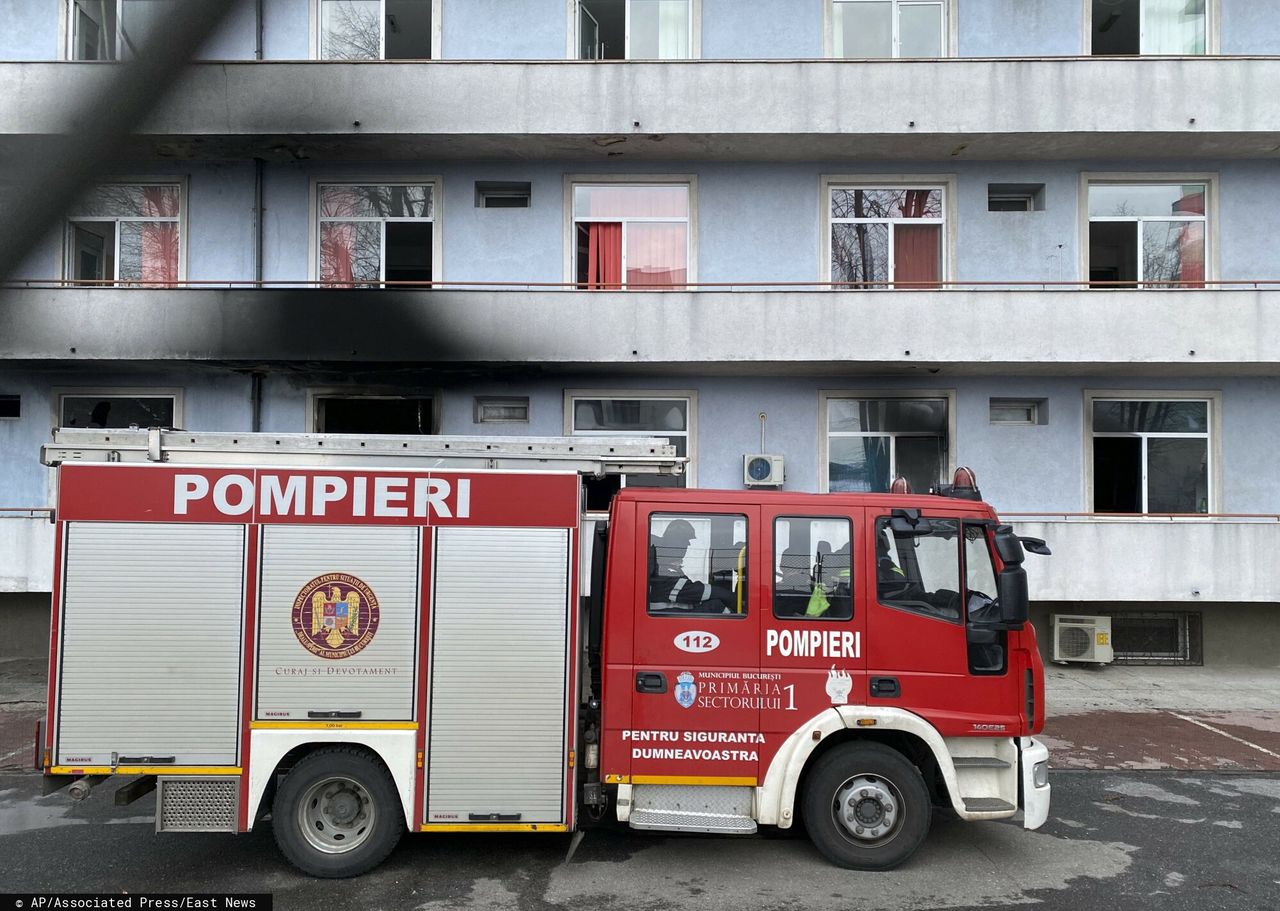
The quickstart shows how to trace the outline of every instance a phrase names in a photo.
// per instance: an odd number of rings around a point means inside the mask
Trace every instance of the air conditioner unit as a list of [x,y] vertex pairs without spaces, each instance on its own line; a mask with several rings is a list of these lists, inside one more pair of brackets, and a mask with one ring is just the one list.
[[1114,658],[1111,636],[1111,618],[1106,616],[1056,615],[1052,615],[1053,650],[1052,660],[1060,663],[1073,662],[1098,663],[1103,664],[1112,662]]
[[747,487],[781,487],[784,482],[784,457],[776,454],[746,454],[743,458],[743,484]]

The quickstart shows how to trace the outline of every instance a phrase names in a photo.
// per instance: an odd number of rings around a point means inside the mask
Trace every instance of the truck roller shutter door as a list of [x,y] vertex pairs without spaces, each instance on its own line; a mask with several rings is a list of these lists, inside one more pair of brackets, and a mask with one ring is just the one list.
[[437,529],[435,550],[426,822],[479,822],[564,823],[564,786],[566,762],[567,634],[569,583],[569,533],[567,529],[511,529],[450,527]]
[[111,765],[113,752],[122,764],[156,764],[170,756],[174,765],[234,765],[236,761],[241,659],[245,531],[241,525],[218,525],[73,522],[68,524],[57,750],[57,764],[77,766]]
[[326,717],[356,721],[411,721],[414,716],[415,651],[419,612],[419,529],[415,527],[373,526],[278,525],[264,527],[260,608],[259,672],[256,717],[260,720],[312,721]]

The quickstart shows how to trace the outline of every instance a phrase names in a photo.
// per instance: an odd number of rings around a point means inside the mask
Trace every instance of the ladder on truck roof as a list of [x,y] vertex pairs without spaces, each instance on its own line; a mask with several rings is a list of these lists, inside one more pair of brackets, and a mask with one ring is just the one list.
[[52,442],[41,447],[41,461],[50,467],[72,462],[145,462],[256,467],[372,465],[382,467],[535,470],[559,470],[599,476],[610,473],[682,475],[686,461],[665,438],[512,437],[363,435],[318,433],[271,434],[267,433],[195,432],[154,428],[102,429],[55,428]]

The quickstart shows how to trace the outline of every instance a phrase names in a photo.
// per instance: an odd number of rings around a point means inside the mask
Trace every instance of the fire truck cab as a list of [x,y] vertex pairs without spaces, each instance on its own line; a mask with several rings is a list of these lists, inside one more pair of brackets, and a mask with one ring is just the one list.
[[1028,611],[1023,541],[984,502],[960,497],[624,488],[606,515],[584,512],[583,474],[678,474],[684,465],[671,446],[650,440],[347,437],[338,435],[199,434],[158,430],[57,430],[43,460],[59,470],[48,711],[36,748],[47,786],[82,800],[112,781],[120,805],[155,790],[157,831],[248,831],[268,820],[285,856],[314,876],[354,876],[382,862],[404,832],[573,832],[612,819],[637,829],[735,834],[802,823],[823,855],[846,868],[885,869],[906,861],[926,835],[935,804],[971,821],[1014,817],[1036,829],[1048,815],[1047,750],[1032,737],[1043,727],[1043,672]]

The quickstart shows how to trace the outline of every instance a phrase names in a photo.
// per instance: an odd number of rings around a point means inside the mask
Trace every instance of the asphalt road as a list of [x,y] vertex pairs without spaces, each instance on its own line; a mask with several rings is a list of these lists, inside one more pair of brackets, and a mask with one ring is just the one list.
[[154,794],[120,809],[102,792],[77,805],[62,792],[41,798],[34,773],[0,773],[0,890],[102,892],[271,892],[279,909],[456,909],[698,909],[884,909],[973,908],[1029,903],[1048,909],[1244,909],[1272,911],[1280,906],[1280,774],[1072,771],[1054,773],[1054,808],[1047,826],[1032,834],[1006,823],[966,823],[938,816],[926,845],[907,866],[889,873],[854,873],[827,866],[803,836],[777,833],[749,838],[661,837],[617,828],[589,832],[572,864],[563,865],[568,836],[408,835],[383,867],[355,881],[320,881],[296,873],[276,852],[268,822],[249,835],[155,835],[153,829]]

